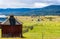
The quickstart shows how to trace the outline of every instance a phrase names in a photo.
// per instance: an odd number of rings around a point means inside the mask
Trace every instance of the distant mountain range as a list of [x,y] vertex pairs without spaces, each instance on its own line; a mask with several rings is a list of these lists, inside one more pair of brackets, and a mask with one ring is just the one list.
[[7,15],[12,14],[22,16],[20,15],[25,16],[29,16],[34,14],[35,15],[60,15],[60,5],[52,5],[42,8],[13,8],[1,9],[0,7],[0,15],[1,13]]

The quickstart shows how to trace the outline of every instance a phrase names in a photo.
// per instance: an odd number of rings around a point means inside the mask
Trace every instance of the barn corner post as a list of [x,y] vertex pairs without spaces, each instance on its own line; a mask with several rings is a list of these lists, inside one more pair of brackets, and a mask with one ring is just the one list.
[[[23,29],[21,31],[21,38],[23,38],[23,32],[22,31]],[[21,23],[21,28],[23,28],[23,26]]]

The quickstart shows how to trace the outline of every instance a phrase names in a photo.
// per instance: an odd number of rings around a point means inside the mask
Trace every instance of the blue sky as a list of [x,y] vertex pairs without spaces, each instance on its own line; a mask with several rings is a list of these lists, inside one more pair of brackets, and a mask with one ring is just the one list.
[[0,0],[0,8],[40,8],[45,7],[51,5],[60,5],[60,0]]

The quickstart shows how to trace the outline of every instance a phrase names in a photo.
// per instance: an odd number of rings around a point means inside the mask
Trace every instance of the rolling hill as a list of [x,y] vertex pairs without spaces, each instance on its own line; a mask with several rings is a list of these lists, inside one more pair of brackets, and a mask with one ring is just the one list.
[[7,15],[12,14],[17,15],[21,16],[19,15],[28,16],[29,16],[33,14],[36,15],[60,15],[60,5],[52,5],[42,8],[10,8],[4,9],[0,8],[0,13]]

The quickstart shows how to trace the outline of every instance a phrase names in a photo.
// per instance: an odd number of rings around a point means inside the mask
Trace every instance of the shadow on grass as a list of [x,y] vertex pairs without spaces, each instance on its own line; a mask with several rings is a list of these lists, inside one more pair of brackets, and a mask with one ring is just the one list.
[[21,37],[0,37],[3,38],[27,38],[23,36]]

